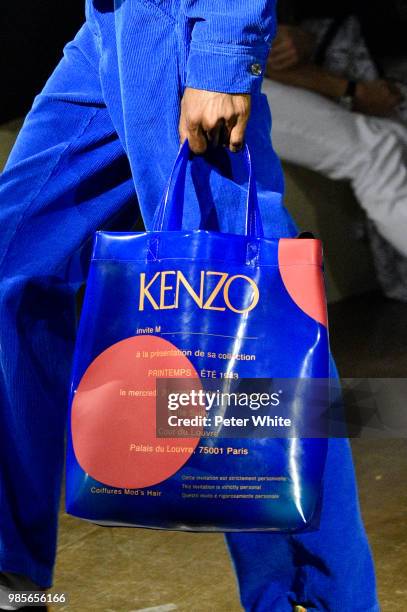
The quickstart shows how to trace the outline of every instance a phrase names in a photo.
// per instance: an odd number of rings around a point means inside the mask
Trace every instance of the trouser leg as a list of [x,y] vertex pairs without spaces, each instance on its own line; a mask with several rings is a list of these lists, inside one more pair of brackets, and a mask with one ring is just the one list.
[[239,582],[242,602],[245,609],[251,612],[290,612],[295,603],[302,604],[309,610],[333,612],[351,611],[368,612],[378,611],[374,570],[370,551],[361,519],[350,447],[347,439],[330,439],[324,479],[320,527],[317,531],[296,535],[272,534],[227,534],[227,541],[234,561]]
[[405,236],[407,225],[407,167],[406,158],[407,128],[397,122],[349,112],[326,98],[300,88],[283,85],[266,79],[263,90],[267,94],[274,118],[273,139],[276,150],[282,159],[322,173],[330,178],[350,180],[357,199],[383,236],[403,255],[407,256],[407,243]]
[[[87,260],[85,247],[94,232],[119,212],[135,204],[134,189],[128,162],[98,90],[97,73],[81,51],[78,40],[67,47],[65,56],[28,116],[0,181],[0,320],[0,379],[1,401],[0,424],[0,570],[24,574],[42,586],[51,586],[56,545],[57,519],[64,452],[64,434],[71,364],[75,333],[75,290],[85,277]],[[87,36],[85,28],[79,37],[83,41]]]

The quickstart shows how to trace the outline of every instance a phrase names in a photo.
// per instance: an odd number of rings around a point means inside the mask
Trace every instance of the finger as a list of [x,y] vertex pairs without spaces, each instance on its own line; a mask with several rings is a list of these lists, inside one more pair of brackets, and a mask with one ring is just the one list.
[[235,126],[231,129],[230,133],[229,142],[229,147],[230,151],[235,152],[239,152],[242,148],[244,143],[244,139],[245,131],[248,119],[248,117],[239,116]]
[[288,70],[295,67],[298,63],[297,60],[293,58],[289,61],[282,62],[275,65],[269,65],[268,70],[270,72],[281,73],[285,70]]
[[293,59],[289,60],[279,63],[276,65],[270,66],[269,70],[272,71],[280,73],[285,70],[288,70],[294,67],[298,64],[298,62],[296,58],[291,58]]
[[219,138],[219,145],[225,147],[225,146],[229,146],[229,141],[230,131],[227,126],[226,124],[223,124],[220,131]]
[[184,106],[182,102],[181,104],[180,115],[178,128],[179,134],[180,144],[183,144],[188,137],[188,132],[186,116],[184,110]]
[[226,120],[224,122],[220,137],[221,137],[221,145],[229,147],[230,141],[230,137],[232,129],[236,126],[238,119],[238,115],[234,114]]
[[273,54],[280,51],[283,47],[284,48],[286,41],[283,37],[276,37],[273,43],[270,53]]
[[297,58],[295,51],[290,49],[277,54],[274,56],[271,55],[269,58],[268,64],[272,69],[281,70],[286,68],[292,65],[296,62]]
[[205,134],[208,141],[213,147],[217,147],[219,143],[220,133],[224,122],[223,119],[219,119],[215,124],[211,124],[204,121],[202,123],[202,128]]
[[187,137],[189,142],[189,146],[192,152],[199,155],[204,153],[207,149],[207,140],[203,131],[201,127],[189,129],[187,133]]
[[213,147],[218,147],[220,140],[223,122],[219,122],[215,128],[208,133],[208,140]]
[[280,44],[272,47],[272,49],[270,53],[269,54],[269,58],[273,60],[277,58],[281,55],[286,53],[292,50],[292,46],[285,41]]
[[185,123],[182,121],[180,121],[179,126],[179,138],[181,146],[184,143],[188,136],[188,132],[186,128]]
[[286,40],[286,36],[282,29],[280,25],[277,30],[277,31],[276,35],[272,44],[272,50],[273,50],[280,45]]
[[232,126],[228,126],[225,122],[221,127],[219,134],[219,145],[224,147],[228,147],[229,146],[230,138],[230,132],[232,128]]
[[283,25],[279,25],[272,47],[274,49],[280,46],[286,44],[290,37],[287,30]]
[[296,50],[294,47],[290,46],[284,49],[283,49],[274,55],[274,61],[283,61],[291,57],[296,54]]

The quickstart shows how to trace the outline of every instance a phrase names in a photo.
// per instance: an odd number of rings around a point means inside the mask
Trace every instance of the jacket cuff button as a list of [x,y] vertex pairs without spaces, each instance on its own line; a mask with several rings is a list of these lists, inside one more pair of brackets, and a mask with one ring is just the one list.
[[252,63],[250,67],[250,71],[253,76],[261,76],[263,72],[262,66],[258,63]]

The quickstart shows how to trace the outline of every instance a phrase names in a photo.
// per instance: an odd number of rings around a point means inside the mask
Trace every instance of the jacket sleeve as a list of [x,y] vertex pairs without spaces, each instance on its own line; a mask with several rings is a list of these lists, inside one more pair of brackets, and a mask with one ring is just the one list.
[[184,12],[192,30],[186,76],[186,86],[195,88],[228,93],[252,93],[260,89],[269,50],[276,28],[276,0],[183,0]]

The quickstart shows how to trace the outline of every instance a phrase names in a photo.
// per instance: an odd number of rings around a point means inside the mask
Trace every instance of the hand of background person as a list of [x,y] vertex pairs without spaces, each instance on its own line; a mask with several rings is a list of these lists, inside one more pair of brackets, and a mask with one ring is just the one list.
[[402,97],[399,89],[395,83],[381,79],[369,81],[362,81],[357,84],[354,102],[354,110],[361,113],[369,115],[385,117],[391,115],[400,103]]
[[221,144],[229,147],[232,152],[240,151],[244,143],[244,136],[251,109],[251,98],[249,94],[230,94],[207,91],[190,88],[186,88],[181,103],[181,113],[179,125],[179,131],[181,143],[188,139],[191,150],[199,155],[205,152],[209,142],[214,146]]
[[296,26],[280,25],[278,28],[276,37],[274,41],[268,58],[267,67],[270,71],[279,71],[289,69],[309,61],[312,55],[315,44],[315,37],[300,27]]

